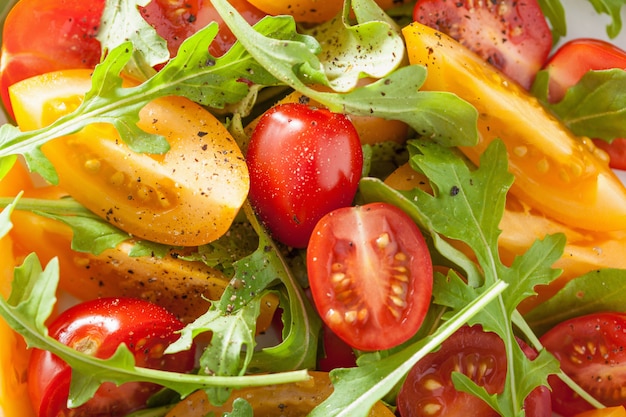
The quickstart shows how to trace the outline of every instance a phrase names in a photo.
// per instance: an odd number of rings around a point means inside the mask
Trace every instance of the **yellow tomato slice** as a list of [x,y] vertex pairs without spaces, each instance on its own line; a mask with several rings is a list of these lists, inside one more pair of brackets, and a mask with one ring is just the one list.
[[[249,181],[247,167],[241,151],[228,131],[213,115],[199,105],[180,97],[168,97],[153,101],[141,110],[139,126],[147,132],[163,135],[170,143],[170,150],[164,155],[139,154],[127,148],[111,125],[101,124],[90,125],[77,134],[55,139],[42,146],[42,150],[57,169],[60,186],[90,210],[125,231],[135,236],[160,243],[178,246],[196,246],[216,240],[227,231],[247,196]],[[69,70],[45,74],[19,82],[9,89],[17,122],[22,130],[36,129],[46,125],[78,106],[90,85],[90,70]]]
[[[537,296],[530,297],[522,302],[519,309],[523,314],[550,298],[570,280],[589,272],[600,269],[609,268],[626,269],[626,231],[606,232],[597,232],[571,228],[548,217],[525,204],[514,196],[508,195],[504,214],[499,226],[502,231],[498,241],[501,260],[510,266],[516,257],[526,252],[537,239],[543,239],[547,234],[563,233],[567,239],[563,255],[553,266],[564,271],[551,285],[536,287]],[[419,188],[427,192],[431,192],[427,178],[414,170],[407,163],[397,169],[384,182],[391,187],[400,190],[408,190]],[[468,249],[459,245],[458,249],[462,250],[469,256],[473,256]]]
[[418,23],[413,23],[403,30],[411,63],[428,66],[428,77],[422,89],[452,92],[475,106],[479,114],[478,125],[480,136],[478,145],[461,149],[475,164],[491,141],[496,138],[502,138],[508,150],[510,171],[516,176],[511,192],[525,202],[554,218],[573,227],[606,231],[626,229],[626,189],[610,169],[606,160],[589,139],[576,137],[541,106],[539,102],[515,83],[448,36]]
[[609,407],[598,409],[586,411],[578,414],[574,417],[626,417],[626,409],[622,406],[616,406],[614,407]]

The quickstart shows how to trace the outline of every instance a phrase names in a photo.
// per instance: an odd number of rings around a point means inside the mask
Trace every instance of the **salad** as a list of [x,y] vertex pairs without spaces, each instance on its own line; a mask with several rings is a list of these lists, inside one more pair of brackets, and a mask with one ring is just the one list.
[[[551,416],[625,416],[623,348],[626,229],[626,189],[612,170],[623,164],[625,52],[600,42],[565,43],[570,2],[464,2],[355,0],[309,8],[276,1],[153,2],[20,0],[6,4],[0,85],[7,122],[0,127],[2,297],[0,407],[4,415],[250,416],[254,415],[373,416],[453,415]],[[606,19],[605,38],[622,36],[622,2],[604,3],[578,2]],[[42,15],[62,37],[45,34],[29,47],[26,40]],[[584,50],[590,67],[571,63]],[[498,32],[499,25],[512,24],[513,32]]]

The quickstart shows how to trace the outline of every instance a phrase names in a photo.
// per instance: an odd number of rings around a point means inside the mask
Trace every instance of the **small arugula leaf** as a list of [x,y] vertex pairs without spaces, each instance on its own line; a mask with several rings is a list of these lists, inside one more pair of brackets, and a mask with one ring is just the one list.
[[22,193],[21,193],[14,199],[9,200],[6,205],[0,207],[6,208],[0,212],[0,239],[7,235],[13,226],[10,217],[17,203],[21,197]]
[[[240,42],[255,59],[261,65],[278,80],[327,107],[332,111],[341,112],[357,115],[371,115],[405,121],[420,134],[456,145],[474,145],[477,141],[477,113],[474,107],[450,93],[418,91],[426,78],[426,69],[420,66],[408,66],[400,68],[375,82],[366,86],[357,88],[345,94],[317,91],[307,85],[311,83],[331,85],[317,56],[315,51],[294,40],[276,39],[265,36],[252,28],[247,23],[226,0],[214,0],[213,5]],[[360,45],[361,48],[370,49],[369,45]]]
[[624,91],[626,87],[626,71],[622,69],[612,69],[600,71],[590,71],[583,76],[578,83],[568,89],[563,99],[554,105],[546,102],[544,93],[544,103],[577,135],[603,139],[609,142],[616,138],[626,137],[626,96],[614,93],[618,91]]
[[225,412],[222,417],[254,417],[254,410],[249,402],[242,398],[238,398],[233,401],[233,407],[231,412]]
[[96,37],[102,46],[103,54],[124,43],[130,41],[134,46],[135,52],[141,56],[141,60],[146,62],[151,67],[169,60],[169,53],[166,42],[156,31],[141,15],[138,8],[148,5],[149,0],[115,0],[105,2],[100,28]]
[[[376,9],[381,10],[375,3],[361,0],[355,14],[358,24],[350,25],[348,21],[350,9],[346,7],[341,15],[334,18],[305,32],[314,36],[322,46],[322,51],[318,55],[331,87],[336,91],[345,92],[354,89],[361,77],[366,76],[377,78],[383,77],[399,66],[405,58],[405,49],[403,40],[395,24],[383,13],[376,13]],[[347,7],[350,2],[344,3]]]
[[559,323],[574,317],[604,311],[624,311],[624,294],[626,290],[626,271],[621,269],[603,269],[593,271],[569,281],[558,293],[548,300],[542,303],[524,315],[525,320],[537,335],[541,335]]
[[597,13],[602,14],[607,14],[611,18],[611,22],[607,25],[606,29],[607,35],[611,38],[615,38],[620,33],[622,28],[621,11],[622,8],[625,4],[623,0],[589,0]]
[[329,374],[334,387],[333,393],[310,413],[308,417],[332,417],[336,416],[349,417],[367,416],[372,406],[398,384],[417,362],[427,354],[435,349],[448,337],[483,308],[491,303],[506,287],[506,283],[498,282],[478,297],[472,300],[454,316],[442,325],[432,334],[418,341],[395,353],[380,359],[376,358],[371,360],[366,355],[359,359],[359,366],[354,368],[336,369]]

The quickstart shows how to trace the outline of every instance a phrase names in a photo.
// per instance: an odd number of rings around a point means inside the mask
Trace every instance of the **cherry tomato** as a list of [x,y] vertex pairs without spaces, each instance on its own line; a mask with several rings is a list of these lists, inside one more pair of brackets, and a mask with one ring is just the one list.
[[354,351],[351,346],[338,337],[328,326],[324,326],[322,330],[323,349],[322,356],[318,361],[318,370],[329,372],[336,368],[341,368],[356,367],[356,356]]
[[[105,124],[90,125],[78,133],[50,141],[42,146],[42,150],[55,167],[61,188],[93,212],[121,229],[138,237],[172,246],[196,246],[210,242],[222,236],[229,228],[247,196],[249,185],[248,170],[240,149],[223,124],[204,108],[182,97],[170,97],[152,101],[141,110],[138,126],[149,132],[166,136],[171,149],[164,155],[139,154],[130,150],[120,139],[115,127]],[[66,70],[33,77],[12,86],[10,91],[17,121],[21,129],[30,130],[45,126],[76,107],[91,84],[89,70]]]
[[[134,356],[136,366],[184,373],[192,370],[195,360],[195,348],[170,355],[163,355],[165,348],[179,337],[178,332],[184,325],[166,310],[146,301],[130,298],[107,298],[81,303],[63,312],[49,325],[49,335],[62,343],[89,355],[104,359],[109,358],[121,343],[125,343]],[[71,368],[56,356],[47,351],[35,349],[31,358],[28,377],[31,400],[41,416],[56,417],[68,413],[66,405],[69,393]],[[146,399],[160,388],[153,384],[133,382],[123,384],[118,387],[108,382],[100,387],[94,397],[74,411],[76,416],[122,416],[134,410],[145,407]]]
[[[482,400],[467,393],[455,390],[451,377],[452,371],[463,373],[491,394],[503,392],[507,366],[504,343],[497,334],[483,331],[480,326],[464,326],[443,342],[439,350],[429,354],[417,363],[409,373],[398,395],[397,404],[401,417],[429,416],[462,417],[476,416],[485,417],[496,417],[500,415]],[[545,387],[537,387],[526,399],[524,403],[526,417],[552,417],[549,390]],[[526,346],[521,345],[531,358],[537,354]]]
[[[307,415],[320,403],[332,393],[333,389],[328,373],[324,372],[312,371],[310,380],[294,383],[234,390],[230,398],[222,406],[215,406],[210,403],[205,392],[201,390],[192,394],[169,411],[166,417],[203,417],[211,415],[224,415],[232,410],[233,401],[238,398],[243,398],[251,404],[256,416],[271,417],[299,417]],[[367,417],[392,417],[395,415],[379,400],[371,409]]]
[[[323,23],[337,16],[341,11],[344,3],[339,1],[303,0],[294,1],[292,0],[247,0],[253,5],[259,9],[270,15],[289,15],[293,16],[295,21],[306,23]],[[380,7],[386,10],[396,7],[409,2],[406,0],[376,0]]]
[[[622,365],[626,360],[626,352],[623,348],[626,342],[626,313],[602,312],[581,316],[562,322],[540,337],[540,342],[561,362],[561,369],[591,395],[606,406],[626,406],[626,394],[622,388],[626,383],[626,373]],[[589,410],[593,407],[578,396],[556,376],[549,376],[549,382],[553,390],[552,399],[554,411],[565,417],[572,416],[582,411]]]
[[411,218],[397,207],[384,203],[372,203],[362,206],[341,208],[333,211],[320,220],[312,234],[307,251],[307,267],[311,292],[317,309],[326,325],[339,337],[354,348],[367,351],[387,349],[396,346],[412,337],[422,324],[431,300],[432,288],[432,263],[426,243],[420,230]]
[[105,1],[101,0],[86,1],[80,0],[19,0],[7,16],[3,27],[2,48],[0,55],[0,95],[5,106],[12,116],[12,110],[8,94],[8,87],[21,80],[47,72],[69,68],[92,68],[100,61],[101,53],[100,43],[96,38]]
[[[567,89],[577,83],[585,73],[591,70],[603,70],[617,68],[626,69],[626,52],[611,43],[596,39],[583,38],[572,40],[562,45],[550,59],[545,67],[549,74],[549,86],[548,97],[551,102],[558,102],[563,98]],[[607,152],[609,156],[610,166],[613,168],[626,170],[626,138],[617,138],[610,142],[600,139],[595,139],[594,143],[600,148]]]
[[290,103],[274,106],[262,116],[252,134],[246,156],[250,173],[250,201],[261,219],[276,239],[289,246],[301,248],[306,246],[313,229],[320,218],[334,209],[350,205],[354,198],[363,167],[363,156],[358,134],[346,116],[323,109],[315,109],[303,104]]
[[417,0],[413,16],[414,20],[447,34],[477,54],[516,81],[526,89],[530,88],[536,74],[546,61],[552,47],[552,38],[551,31],[537,1],[533,0],[518,1],[510,0],[486,1],[461,1]]
[[[222,19],[209,0],[188,0],[182,1],[160,0],[153,0],[144,7],[139,8],[142,16],[156,29],[160,36],[166,39],[171,56],[175,56],[182,42],[202,28],[212,22],[218,22],[219,30],[215,39],[209,47],[211,54],[217,57],[223,55],[234,43],[236,39],[228,27],[224,24]],[[254,24],[267,15],[256,8],[246,0],[229,0],[232,6],[236,8],[249,24]]]
[[509,170],[516,176],[511,192],[523,202],[570,227],[596,231],[626,230],[626,189],[602,157],[606,155],[598,150],[589,139],[576,137],[531,96],[515,83],[509,82],[507,77],[444,34],[418,23],[414,23],[403,29],[411,64],[428,65],[428,76],[422,88],[426,90],[453,92],[476,107],[478,114],[479,141],[476,146],[460,148],[475,164],[479,163],[480,156],[493,139],[501,138],[506,146],[509,158]]

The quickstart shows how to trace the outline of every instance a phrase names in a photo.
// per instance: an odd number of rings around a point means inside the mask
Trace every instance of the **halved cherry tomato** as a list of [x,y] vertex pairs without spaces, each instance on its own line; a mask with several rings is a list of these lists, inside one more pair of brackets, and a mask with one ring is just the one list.
[[600,158],[604,153],[598,150],[589,139],[576,137],[551,115],[529,94],[497,70],[448,36],[424,25],[413,23],[403,30],[407,44],[410,63],[428,66],[428,76],[422,89],[453,92],[475,106],[478,112],[479,143],[475,146],[460,149],[477,165],[480,156],[493,139],[501,138],[507,147],[509,159],[509,169],[516,176],[511,192],[532,207],[572,227],[598,231],[626,230],[626,189],[609,167],[606,160]]
[[[332,393],[333,389],[328,373],[312,371],[310,380],[301,382],[234,390],[230,398],[221,406],[215,406],[211,404],[205,392],[201,390],[192,394],[169,411],[166,417],[202,417],[210,415],[224,415],[232,410],[234,399],[243,398],[251,404],[255,416],[272,417],[299,417],[307,415],[320,403]],[[367,417],[392,417],[395,415],[379,400],[371,409]]]
[[[544,347],[554,355],[561,363],[561,369],[591,395],[606,406],[626,406],[626,394],[623,389],[626,384],[626,371],[623,366],[626,360],[626,351],[624,347],[626,343],[626,313],[602,312],[578,317],[562,322],[543,335],[540,340]],[[591,410],[592,406],[575,393],[556,376],[549,376],[549,382],[553,392],[552,401],[554,411],[565,417],[573,416],[582,411]]]
[[[567,89],[577,83],[585,73],[591,70],[603,70],[617,68],[626,69],[626,52],[611,43],[597,39],[582,38],[572,40],[562,45],[549,60],[545,67],[549,74],[549,86],[548,97],[551,102],[559,102],[563,97]],[[615,138],[610,143],[601,139],[594,139],[594,143],[609,154],[609,163],[612,168],[621,169],[626,169],[626,138]]]
[[[505,264],[511,265],[516,257],[526,252],[537,239],[542,239],[549,234],[563,233],[567,240],[563,255],[552,267],[564,270],[559,277],[546,286],[538,286],[534,289],[538,294],[523,301],[518,308],[523,314],[554,295],[570,280],[592,271],[607,268],[626,269],[626,231],[608,232],[582,231],[558,222],[533,209],[512,195],[508,195],[505,210],[499,227],[502,231],[498,240],[500,258]],[[393,188],[400,190],[411,190],[417,187],[432,194],[428,179],[406,163],[386,178],[385,183]],[[475,256],[471,250],[467,250],[455,241],[450,242],[471,257]]]
[[[490,395],[503,391],[507,368],[504,342],[497,334],[483,331],[480,326],[464,326],[443,342],[440,349],[427,355],[415,365],[409,373],[398,395],[397,402],[399,414],[403,417],[436,417],[440,416],[451,417],[495,417],[499,415],[482,400],[472,395],[455,389],[451,377],[451,372],[461,372],[483,387]],[[552,417],[549,389],[542,386],[532,391],[524,403],[526,417]],[[536,353],[519,341],[525,351],[531,359]]]
[[347,206],[352,203],[362,173],[363,159],[362,150],[358,135],[354,127],[345,115],[331,112],[325,109],[315,109],[303,104],[288,103],[272,107],[261,117],[252,134],[246,156],[250,173],[250,201],[261,219],[276,239],[290,246],[301,248],[306,246],[313,229],[320,218],[334,209]]
[[591,410],[580,413],[575,415],[575,417],[626,417],[626,409],[622,406],[618,406],[616,407],[609,407]]
[[420,0],[416,3],[413,16],[414,20],[431,27],[450,36],[516,81],[526,89],[530,88],[536,74],[546,61],[552,47],[552,38],[551,31],[537,1],[533,0],[518,1],[510,0],[488,1],[456,1]]
[[[296,1],[290,0],[247,0],[253,5],[259,9],[270,15],[290,15],[294,17],[295,21],[300,22],[313,24],[326,22],[336,16],[341,12],[344,3],[340,1],[306,0],[300,0]],[[380,7],[386,10],[396,7],[408,2],[407,0],[376,0]]]
[[423,235],[412,219],[397,207],[384,203],[372,203],[362,206],[341,208],[333,211],[320,220],[313,231],[307,250],[307,268],[312,296],[322,319],[331,330],[352,347],[366,351],[387,349],[396,346],[412,337],[422,324],[431,300],[433,271],[431,258]]
[[[136,366],[184,373],[192,370],[195,360],[195,348],[170,355],[163,355],[165,348],[179,337],[178,331],[184,326],[167,310],[146,301],[129,298],[105,298],[78,304],[65,311],[49,325],[49,335],[62,343],[86,354],[104,359],[109,358],[123,342],[134,355]],[[68,414],[67,403],[71,373],[71,368],[58,357],[47,351],[35,349],[31,358],[28,377],[31,399],[38,412],[39,417],[56,417]],[[71,415],[80,416],[123,416],[132,411],[146,406],[146,400],[160,388],[154,384],[135,382],[125,383],[118,387],[107,381],[98,390],[93,398],[73,411]]]
[[[59,177],[59,185],[77,200],[95,213],[121,229],[138,237],[157,242],[177,246],[196,246],[216,240],[227,231],[247,196],[249,185],[248,170],[240,149],[223,124],[204,108],[182,97],[168,97],[151,102],[141,110],[138,126],[149,132],[166,136],[171,148],[165,155],[140,154],[132,151],[120,139],[114,127],[104,124],[90,125],[77,134],[55,139],[42,146],[42,150],[55,167]],[[90,86],[90,70],[66,70],[30,78],[12,86],[10,92],[17,120],[21,129],[29,130],[45,126],[76,107]]]
[[19,0],[7,16],[3,27],[2,48],[0,55],[0,95],[5,106],[12,116],[12,110],[8,93],[8,87],[21,80],[47,72],[70,68],[92,68],[100,61],[101,49],[99,41],[95,38],[100,26],[100,20],[105,4],[105,0]]

